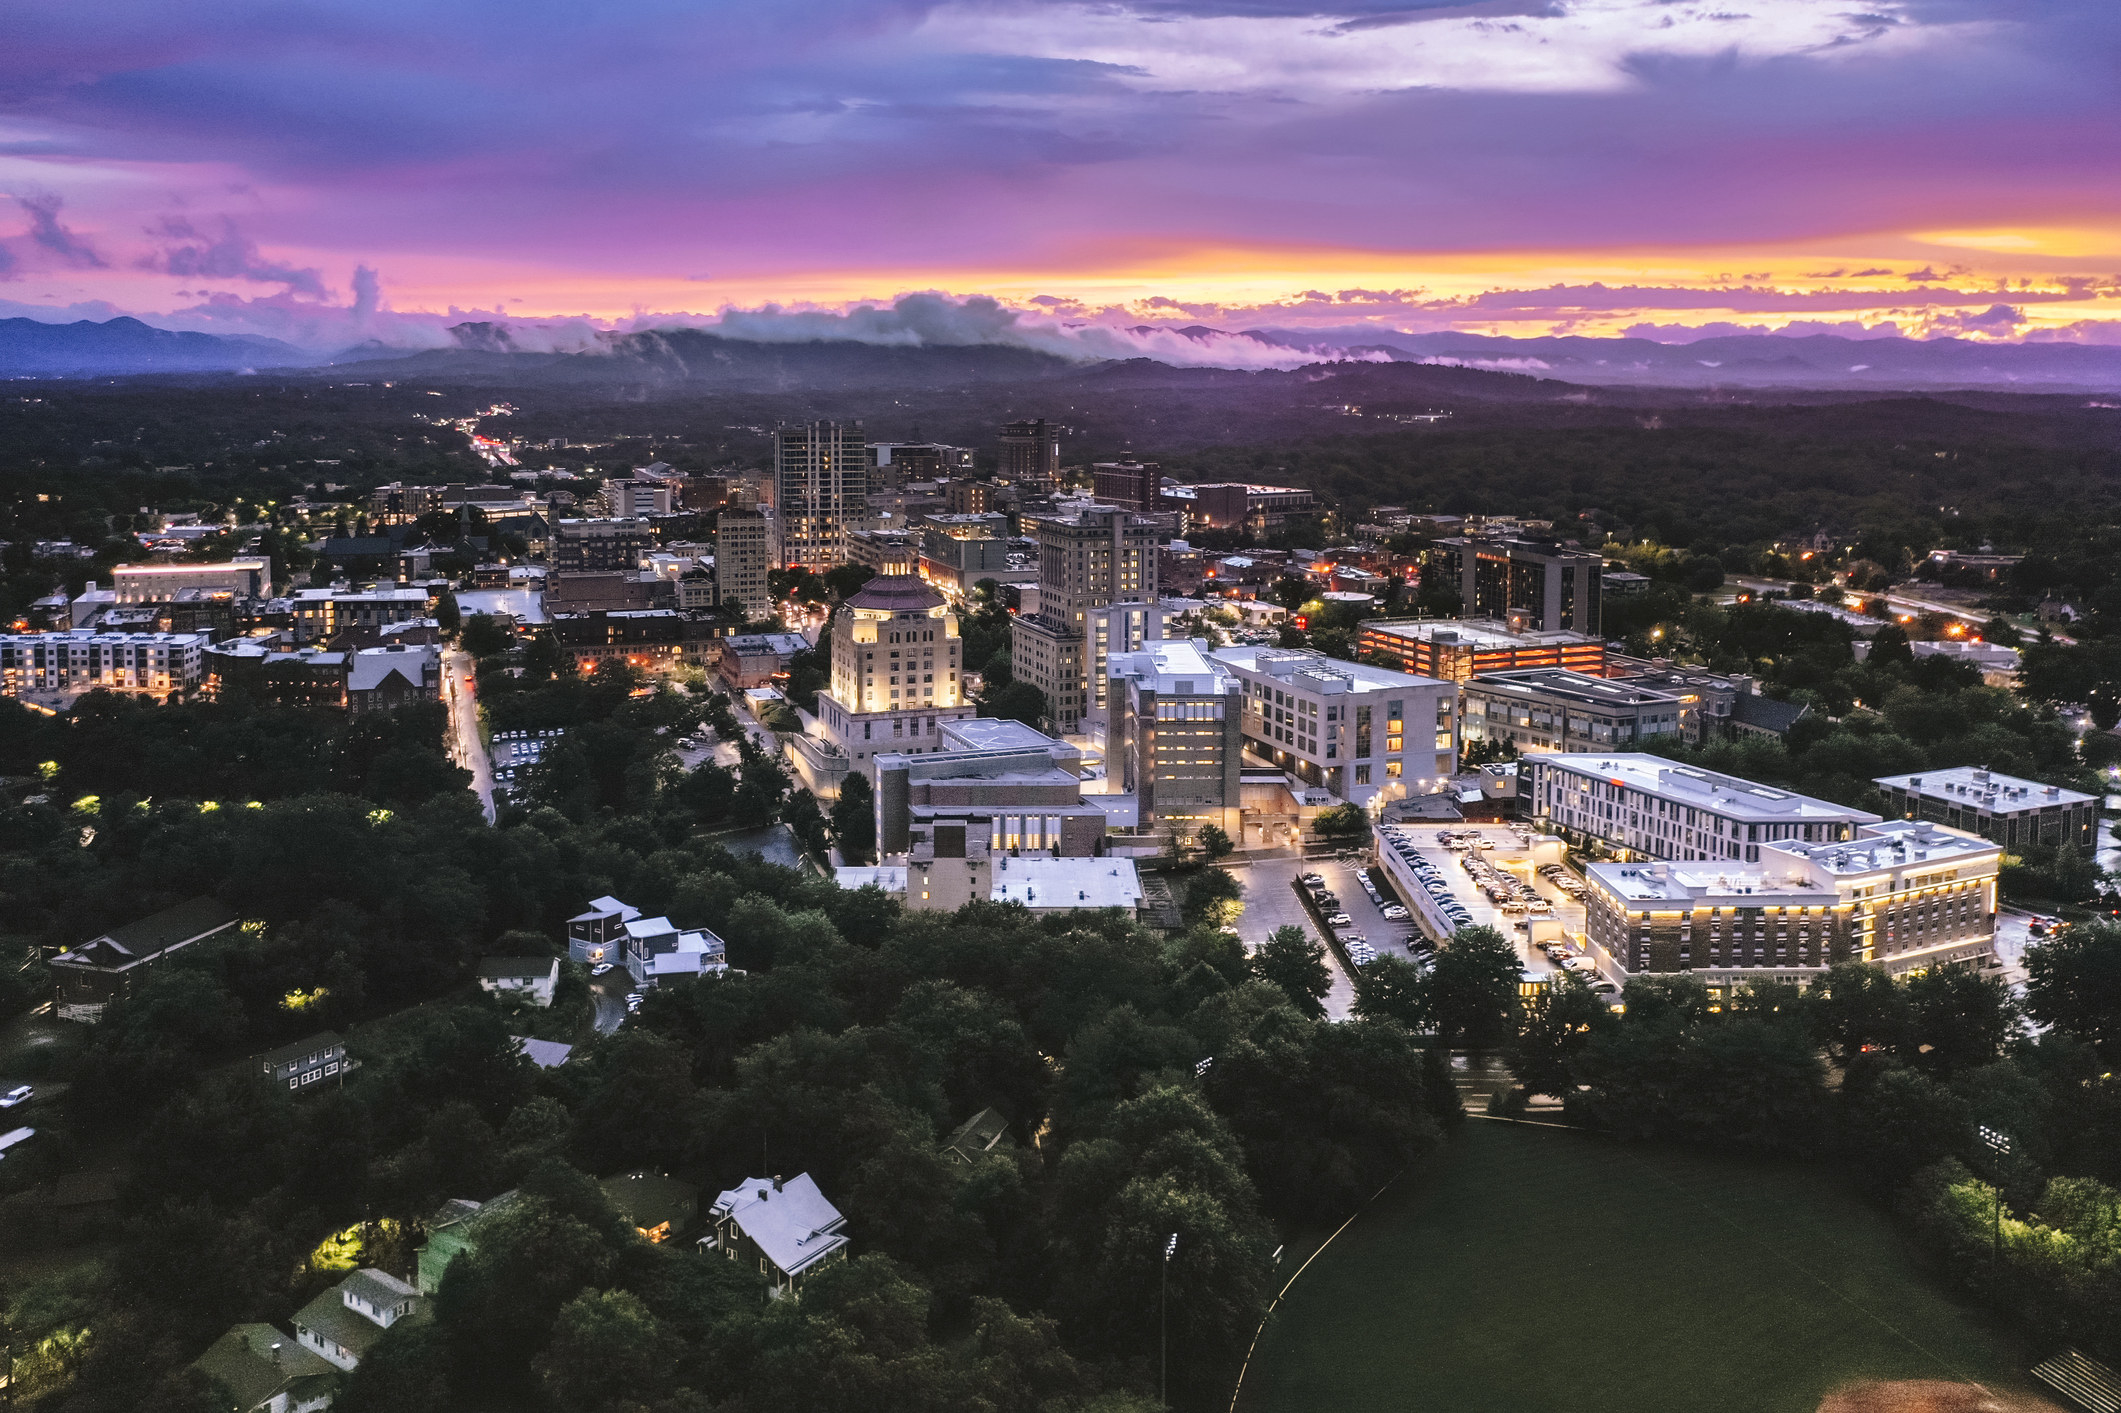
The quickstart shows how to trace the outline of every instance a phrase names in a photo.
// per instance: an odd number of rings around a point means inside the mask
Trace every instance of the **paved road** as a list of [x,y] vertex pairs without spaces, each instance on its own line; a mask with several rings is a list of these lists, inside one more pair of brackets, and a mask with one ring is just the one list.
[[595,1011],[594,1024],[598,1035],[608,1035],[617,1030],[628,1017],[623,998],[627,988],[624,984],[611,992],[603,989],[606,982],[614,980],[629,980],[624,972],[614,972],[592,983],[592,998]]
[[444,695],[450,711],[450,754],[457,764],[471,771],[473,777],[472,788],[480,798],[485,818],[489,824],[497,820],[491,762],[480,735],[477,710],[474,659],[467,653],[451,648],[443,653]]
[[[1309,870],[1292,857],[1262,860],[1230,871],[1243,887],[1245,909],[1236,927],[1249,952],[1257,950],[1274,930],[1285,925],[1301,927],[1309,936],[1319,936],[1319,929],[1296,895],[1293,883],[1297,873]],[[1338,957],[1329,946],[1326,957],[1333,984],[1324,1002],[1328,1019],[1346,1020],[1351,1012],[1354,996],[1353,985]]]

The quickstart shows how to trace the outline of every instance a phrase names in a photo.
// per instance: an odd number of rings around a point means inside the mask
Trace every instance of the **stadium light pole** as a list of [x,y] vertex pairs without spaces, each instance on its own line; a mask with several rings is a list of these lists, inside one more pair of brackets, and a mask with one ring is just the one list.
[[[1997,1158],[2006,1158],[2012,1153],[2012,1141],[2008,1134],[1986,1125],[1978,1125],[1978,1133],[1982,1141]],[[2000,1232],[2001,1174],[1999,1170],[1993,1189],[1994,1197],[1994,1208],[1992,1220],[1992,1268],[2000,1269]]]
[[1167,1326],[1168,1268],[1176,1250],[1177,1234],[1173,1233],[1167,1238],[1160,1270],[1159,1323],[1159,1390],[1160,1402],[1168,1409],[1168,1349]]

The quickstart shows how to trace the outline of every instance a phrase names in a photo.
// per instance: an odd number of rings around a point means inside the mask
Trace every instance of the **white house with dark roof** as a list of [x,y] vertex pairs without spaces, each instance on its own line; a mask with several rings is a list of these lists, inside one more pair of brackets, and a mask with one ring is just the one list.
[[559,978],[560,966],[558,957],[518,957],[485,957],[478,965],[476,976],[480,988],[490,994],[519,997],[541,1007],[552,1006]]
[[772,1281],[774,1298],[795,1295],[802,1281],[830,1263],[846,1259],[850,1239],[845,1231],[845,1218],[823,1195],[807,1172],[785,1182],[778,1178],[746,1179],[740,1186],[720,1193],[709,1213],[714,1229],[698,1243],[702,1251],[720,1251],[731,1261],[756,1261],[759,1272]]
[[379,1269],[365,1268],[353,1272],[333,1288],[319,1294],[294,1317],[297,1338],[301,1345],[341,1370],[352,1371],[392,1326],[422,1311],[426,1301],[415,1287]]

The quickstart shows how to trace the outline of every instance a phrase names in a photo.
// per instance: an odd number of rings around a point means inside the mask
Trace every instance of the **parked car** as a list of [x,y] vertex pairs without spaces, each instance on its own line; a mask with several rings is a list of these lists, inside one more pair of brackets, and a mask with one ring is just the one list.
[[1354,921],[1346,912],[1335,912],[1328,915],[1325,919],[1328,925],[1336,929],[1352,926]]
[[592,967],[590,973],[591,977],[602,977],[615,969],[615,963],[601,962]]
[[1330,910],[1338,908],[1340,901],[1335,893],[1328,892],[1314,894],[1314,901],[1321,909]]
[[1613,995],[1618,994],[1621,988],[1613,981],[1602,978],[1591,983],[1590,988],[1595,994],[1606,995]]
[[1325,883],[1324,877],[1320,874],[1314,872],[1302,875],[1300,881],[1308,886],[1323,887]]
[[1578,973],[1591,972],[1595,973],[1596,967],[1588,958],[1578,955],[1573,955],[1563,960],[1561,964],[1565,969]]
[[1385,905],[1381,910],[1381,915],[1388,920],[1395,921],[1406,921],[1410,916],[1408,909],[1400,904],[1394,903]]
[[0,1095],[0,1109],[13,1108],[28,1102],[33,1096],[33,1087],[25,1084],[12,1089]]

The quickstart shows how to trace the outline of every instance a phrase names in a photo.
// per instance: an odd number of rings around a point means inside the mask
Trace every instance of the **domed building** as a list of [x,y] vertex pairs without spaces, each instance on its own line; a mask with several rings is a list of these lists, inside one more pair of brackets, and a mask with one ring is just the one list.
[[831,688],[819,694],[815,732],[795,740],[792,759],[804,785],[821,798],[834,798],[847,772],[858,769],[874,781],[874,757],[883,752],[919,754],[943,749],[939,725],[977,715],[965,699],[962,684],[962,646],[958,622],[942,593],[915,575],[874,577],[842,605],[831,630]]

